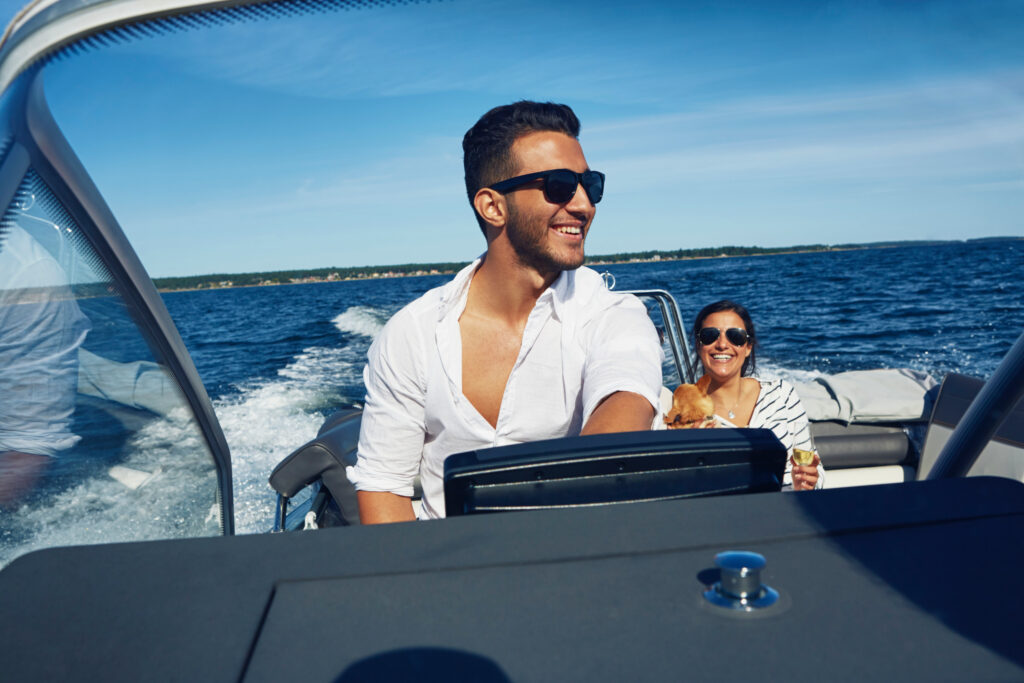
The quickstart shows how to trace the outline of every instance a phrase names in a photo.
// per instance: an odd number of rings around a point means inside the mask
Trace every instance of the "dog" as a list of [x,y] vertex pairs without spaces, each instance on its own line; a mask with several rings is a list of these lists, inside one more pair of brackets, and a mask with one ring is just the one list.
[[710,376],[705,375],[695,384],[683,384],[677,387],[673,393],[672,407],[664,419],[667,428],[672,429],[711,427],[715,421],[713,400],[707,395],[707,388],[710,382]]

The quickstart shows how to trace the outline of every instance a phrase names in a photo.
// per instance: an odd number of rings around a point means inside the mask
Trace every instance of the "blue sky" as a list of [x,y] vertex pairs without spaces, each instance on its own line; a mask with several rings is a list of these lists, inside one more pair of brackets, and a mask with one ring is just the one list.
[[347,11],[275,22],[252,22],[107,48],[49,66],[46,91],[56,118],[153,276],[372,264],[468,260],[485,248],[463,192],[460,141],[465,130],[489,107],[522,98],[548,99],[573,105],[583,124],[581,141],[591,166],[608,174],[608,188],[587,243],[588,254],[730,245],[773,246],[1024,234],[1024,2],[689,3],[453,2]]

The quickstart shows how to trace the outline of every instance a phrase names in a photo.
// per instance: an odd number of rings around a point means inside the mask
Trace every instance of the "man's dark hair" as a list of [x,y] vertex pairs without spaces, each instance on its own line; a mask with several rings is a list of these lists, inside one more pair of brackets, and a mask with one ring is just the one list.
[[[468,198],[472,207],[476,193],[482,188],[512,177],[516,170],[516,161],[512,155],[511,149],[514,142],[521,137],[530,133],[543,131],[560,132],[577,139],[580,128],[579,120],[568,105],[547,102],[543,103],[524,100],[490,109],[465,135],[463,141],[465,180]],[[473,207],[479,226],[486,236],[487,224]]]

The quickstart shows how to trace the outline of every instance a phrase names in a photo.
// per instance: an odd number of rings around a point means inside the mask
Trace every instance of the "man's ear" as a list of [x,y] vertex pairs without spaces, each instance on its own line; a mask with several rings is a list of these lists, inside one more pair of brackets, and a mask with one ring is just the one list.
[[473,203],[476,210],[486,223],[500,230],[506,225],[508,217],[508,210],[505,198],[502,194],[489,188],[482,188],[475,194]]

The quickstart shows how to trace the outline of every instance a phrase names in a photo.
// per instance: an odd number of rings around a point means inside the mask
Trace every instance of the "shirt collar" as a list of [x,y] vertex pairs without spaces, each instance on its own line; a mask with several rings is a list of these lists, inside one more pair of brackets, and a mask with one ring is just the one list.
[[441,287],[441,293],[440,304],[438,308],[438,322],[454,312],[456,317],[460,316],[465,307],[468,296],[469,286],[473,275],[482,262],[483,254],[457,273],[453,279]]
[[571,271],[562,271],[558,277],[546,291],[542,294],[542,298],[547,295],[551,297],[552,308],[554,317],[561,322],[565,322],[566,310],[568,302],[572,299],[575,291],[575,270]]

